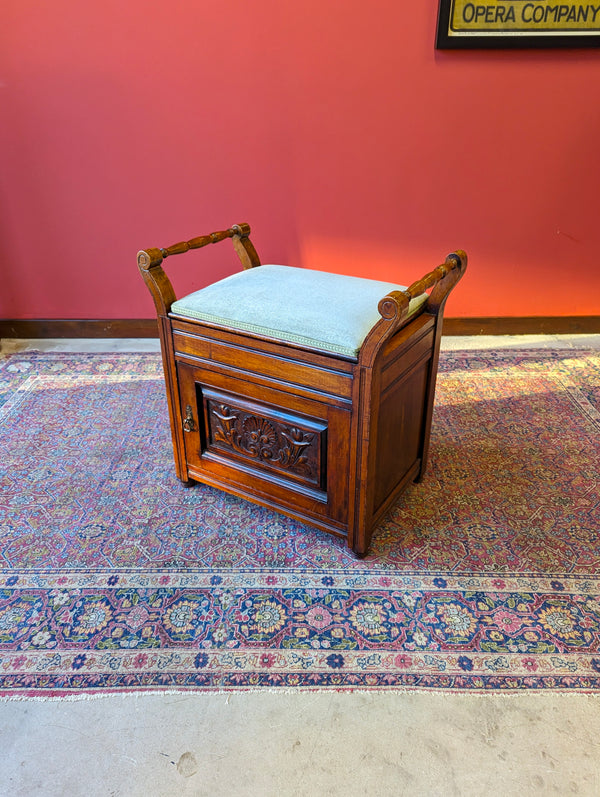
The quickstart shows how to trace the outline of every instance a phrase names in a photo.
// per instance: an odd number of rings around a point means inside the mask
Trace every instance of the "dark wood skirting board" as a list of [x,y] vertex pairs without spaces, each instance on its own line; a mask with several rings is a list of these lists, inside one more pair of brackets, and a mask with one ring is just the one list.
[[158,331],[156,319],[111,319],[107,320],[85,319],[80,320],[72,319],[24,319],[10,320],[0,319],[0,338],[128,338],[158,338]]
[[[157,323],[155,319],[113,319],[107,320],[85,319],[81,320],[67,319],[0,319],[0,338],[158,338]],[[443,332],[446,336],[471,335],[562,334],[600,334],[600,316],[561,316],[559,317],[490,317],[468,318],[445,318]]]
[[469,318],[444,318],[443,334],[450,336],[491,335],[558,334],[600,334],[600,316],[542,316],[538,317],[491,317]]

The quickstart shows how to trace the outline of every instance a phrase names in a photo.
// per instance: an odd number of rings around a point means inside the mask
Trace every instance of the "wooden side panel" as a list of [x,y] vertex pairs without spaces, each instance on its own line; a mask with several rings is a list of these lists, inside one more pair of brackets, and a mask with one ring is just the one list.
[[381,512],[419,471],[422,453],[428,380],[435,339],[435,330],[433,320],[423,315],[390,342],[382,358],[378,405],[374,466],[373,516],[378,516]]
[[382,394],[391,388],[397,380],[402,378],[413,366],[425,357],[430,358],[433,350],[434,338],[433,321],[429,324],[416,330],[413,337],[399,345],[394,345],[382,360],[381,371],[381,390]]
[[407,473],[416,466],[420,459],[420,450],[424,417],[428,369],[428,359],[409,371],[390,388],[381,399],[377,432],[374,510],[376,514],[392,495],[398,485],[402,483]]

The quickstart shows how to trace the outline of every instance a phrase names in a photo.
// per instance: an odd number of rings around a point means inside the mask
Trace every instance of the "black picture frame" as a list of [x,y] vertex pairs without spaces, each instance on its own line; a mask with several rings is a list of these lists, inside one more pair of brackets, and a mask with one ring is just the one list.
[[[539,17],[543,13],[551,20],[553,8],[560,9],[598,8],[600,3],[567,0],[522,0],[460,0],[439,0],[439,7],[436,37],[436,49],[499,49],[600,47],[600,10],[594,14],[595,27],[575,30],[558,24],[551,28],[536,30],[533,21],[534,14]],[[503,15],[528,20],[530,24],[525,23],[518,29],[514,25],[503,28],[501,19],[497,21],[498,13],[494,10],[501,7]],[[460,26],[456,24],[459,6],[464,11]],[[490,24],[485,23],[486,18],[482,9],[486,10]],[[561,10],[554,12],[554,16],[563,14]],[[551,12],[549,17],[546,8]]]

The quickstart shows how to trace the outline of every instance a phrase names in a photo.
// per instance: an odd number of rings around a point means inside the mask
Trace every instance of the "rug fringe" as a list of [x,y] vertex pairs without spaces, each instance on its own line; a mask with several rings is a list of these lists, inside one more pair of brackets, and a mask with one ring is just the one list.
[[600,692],[593,690],[584,690],[552,689],[534,690],[526,689],[510,691],[492,690],[459,690],[451,691],[442,688],[394,687],[342,689],[317,687],[313,688],[276,688],[270,687],[246,689],[242,688],[203,690],[155,690],[128,692],[83,693],[58,695],[27,695],[17,694],[0,695],[0,703],[19,702],[79,702],[117,698],[138,700],[147,697],[192,697],[197,698],[226,697],[225,704],[229,704],[229,698],[250,695],[278,694],[283,695],[331,694],[372,696],[377,694],[413,696],[433,695],[444,698],[477,699],[508,699],[556,697],[567,698],[584,697],[600,701]]

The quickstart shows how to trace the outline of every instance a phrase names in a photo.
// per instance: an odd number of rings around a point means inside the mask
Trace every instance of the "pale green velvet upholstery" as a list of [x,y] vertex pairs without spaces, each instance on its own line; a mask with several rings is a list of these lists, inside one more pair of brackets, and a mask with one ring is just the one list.
[[[378,311],[378,303],[386,294],[405,287],[389,283],[285,266],[265,265],[240,272],[210,285],[175,302],[171,309],[172,314],[235,328],[268,337],[355,358],[368,332],[381,317]],[[409,315],[414,314],[428,298],[424,294],[410,302]]]

